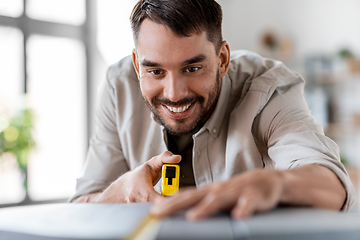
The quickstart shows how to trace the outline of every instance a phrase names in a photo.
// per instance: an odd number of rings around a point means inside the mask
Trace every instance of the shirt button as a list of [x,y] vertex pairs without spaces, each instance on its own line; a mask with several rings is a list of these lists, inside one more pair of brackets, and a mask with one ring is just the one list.
[[200,156],[200,150],[198,150],[197,153],[198,156]]
[[213,128],[212,131],[213,134],[216,134],[217,133],[217,129],[215,128]]

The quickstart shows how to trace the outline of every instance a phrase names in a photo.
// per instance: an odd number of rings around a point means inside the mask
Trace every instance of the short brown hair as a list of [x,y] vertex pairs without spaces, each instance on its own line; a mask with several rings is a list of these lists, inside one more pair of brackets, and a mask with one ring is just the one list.
[[204,31],[206,32],[208,40],[214,44],[217,53],[218,53],[222,42],[222,12],[221,7],[215,0],[139,0],[132,11],[130,19],[135,45],[137,42],[138,36],[141,24],[146,18],[157,23],[162,24],[170,28],[173,32],[179,36],[188,37],[195,33],[199,34]]

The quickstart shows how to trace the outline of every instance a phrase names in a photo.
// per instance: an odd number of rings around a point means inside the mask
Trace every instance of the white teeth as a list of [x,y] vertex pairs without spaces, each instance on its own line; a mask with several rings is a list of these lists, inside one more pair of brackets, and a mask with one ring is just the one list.
[[171,111],[175,113],[181,113],[186,111],[191,105],[192,104],[188,104],[188,105],[181,107],[174,107],[168,106],[166,105],[167,108]]

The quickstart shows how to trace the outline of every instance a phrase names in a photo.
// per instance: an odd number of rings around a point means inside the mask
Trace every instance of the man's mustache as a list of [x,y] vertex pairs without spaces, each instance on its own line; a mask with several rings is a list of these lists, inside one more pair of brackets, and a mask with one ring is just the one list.
[[165,105],[176,106],[183,106],[189,104],[190,104],[196,101],[200,103],[204,102],[204,98],[200,96],[196,95],[194,96],[192,96],[186,97],[176,102],[174,102],[166,98],[162,98],[154,97],[151,102],[152,102],[153,105],[157,104],[157,103]]

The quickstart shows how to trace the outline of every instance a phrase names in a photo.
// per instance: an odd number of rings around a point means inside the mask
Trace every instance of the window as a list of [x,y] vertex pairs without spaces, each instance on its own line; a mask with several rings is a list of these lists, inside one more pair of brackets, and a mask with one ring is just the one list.
[[37,146],[29,162],[29,170],[31,170],[29,177],[29,193],[31,198],[35,200],[45,200],[51,198],[68,198],[74,190],[75,180],[81,170],[82,164],[85,157],[84,153],[86,149],[84,124],[86,120],[85,89],[86,89],[84,71],[85,56],[83,45],[76,40],[35,35],[29,37],[27,45],[28,69],[28,87],[29,101],[35,112],[36,120],[34,132]]
[[[23,36],[20,30],[12,27],[4,27],[0,26],[0,65],[1,66],[0,77],[0,133],[9,125],[8,119],[20,105],[24,87],[22,71],[23,67]],[[22,187],[22,176],[16,164],[16,159],[11,154],[3,154],[0,159],[0,204],[15,202],[21,202],[25,195],[25,191]]]
[[6,0],[0,0],[0,15],[2,15],[12,17],[18,17],[22,14],[23,10],[23,0],[10,0],[12,1]]
[[97,0],[97,32],[98,30],[97,39],[97,43],[99,50],[104,57],[107,64],[112,64],[124,57],[131,54],[131,52],[134,47],[129,17],[132,10],[137,1],[138,0],[126,0],[128,1],[110,0],[105,1]]
[[0,207],[33,202],[42,202],[57,199],[63,201],[69,197],[75,189],[76,178],[80,175],[86,152],[88,136],[89,116],[88,107],[90,86],[89,64],[91,60],[88,23],[93,1],[77,0],[18,0],[0,1],[0,64],[1,68],[0,75],[0,132],[9,126],[9,119],[23,107],[23,95],[27,92],[27,101],[35,116],[33,134],[36,142],[36,146],[28,158],[28,195],[23,186],[24,175],[19,171],[15,158],[10,152],[0,156]]
[[4,112],[4,113],[16,109],[20,104],[21,96],[23,92],[24,87],[22,69],[23,71],[23,35],[21,31],[15,28],[11,27],[4,27],[0,26],[0,66],[2,66],[0,73],[0,100],[1,104],[0,106]]
[[85,0],[40,0],[27,0],[27,6],[26,13],[30,18],[40,20],[54,22],[69,24],[76,25],[80,25],[84,22],[85,18]]

